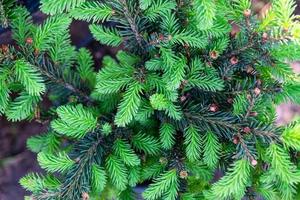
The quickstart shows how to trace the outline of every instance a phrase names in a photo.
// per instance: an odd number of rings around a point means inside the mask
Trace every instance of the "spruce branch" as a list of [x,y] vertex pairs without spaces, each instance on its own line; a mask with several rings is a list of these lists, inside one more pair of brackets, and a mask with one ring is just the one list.
[[171,170],[166,172],[162,174],[156,179],[154,183],[150,184],[149,188],[143,193],[143,197],[147,200],[154,200],[164,195],[166,199],[173,200],[175,200],[178,194],[177,195],[178,185],[178,180],[177,173],[175,169],[173,169]]
[[81,98],[90,103],[94,102],[92,101],[94,100],[83,91],[76,87],[75,84],[74,84],[69,81],[65,80],[62,76],[60,71],[54,68],[57,68],[57,66],[54,66],[49,59],[45,56],[41,56],[39,59],[35,60],[29,60],[30,63],[34,66],[36,66],[37,70],[44,76],[45,76],[50,83],[54,83],[61,86],[70,91],[75,95],[77,95]]
[[112,155],[108,157],[106,161],[106,168],[108,172],[111,179],[111,181],[115,186],[115,187],[121,191],[125,190],[128,183],[127,180],[128,173],[127,169],[122,161],[118,158]]
[[102,161],[102,149],[101,145],[103,141],[103,137],[97,133],[87,136],[76,143],[73,152],[79,152],[74,155],[78,156],[77,158],[77,163],[70,169],[66,175],[66,180],[61,187],[59,193],[59,198],[70,199],[80,199],[83,192],[88,192],[86,187],[83,187],[84,184],[86,184],[86,176],[90,177],[91,170],[92,164],[95,160]]
[[38,161],[40,165],[43,169],[45,169],[50,172],[63,172],[67,171],[72,168],[75,163],[74,161],[69,158],[65,152],[59,153],[58,155],[48,154],[42,152],[38,154]]
[[[94,130],[97,126],[97,118],[94,117],[91,112],[88,111],[84,109],[82,105],[78,105],[76,106],[62,106],[57,109],[57,113],[59,117],[60,118],[53,121],[52,120],[51,126],[55,131],[61,134],[69,136],[75,138],[82,138],[87,133]],[[76,124],[80,124],[80,126],[76,126]]]
[[250,176],[250,166],[247,160],[242,159],[235,162],[229,170],[229,172],[217,182],[213,184],[213,185],[209,194],[208,192],[207,198],[210,199],[218,198],[219,199],[235,198],[239,199],[243,197],[245,193],[246,188],[246,184],[248,183]]
[[144,39],[142,37],[139,32],[139,29],[136,23],[137,14],[135,12],[134,17],[130,11],[127,3],[126,0],[120,0],[121,4],[122,4],[123,8],[124,9],[122,14],[124,15],[133,33],[138,44],[141,49],[144,49],[143,43]]

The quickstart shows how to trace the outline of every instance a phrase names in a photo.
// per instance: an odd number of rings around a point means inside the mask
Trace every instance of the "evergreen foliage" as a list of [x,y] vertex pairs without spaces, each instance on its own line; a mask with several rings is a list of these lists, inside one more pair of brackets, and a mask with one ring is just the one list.
[[[62,106],[58,108],[57,109],[57,113],[59,117],[60,118],[53,121],[52,120],[51,127],[58,133],[67,135],[67,136],[79,138],[84,136],[87,132],[92,131],[97,125],[97,119],[90,112],[85,110],[81,105],[73,106],[69,105],[67,106]],[[81,124],[78,127],[77,124]]]
[[[32,194],[26,199],[47,200],[119,199],[137,199],[133,187],[146,181],[151,182],[142,195],[147,200],[250,199],[261,197],[268,200],[293,200],[299,193],[299,175],[300,125],[299,120],[281,128],[276,125],[276,104],[289,101],[300,103],[300,78],[292,70],[289,63],[300,59],[299,38],[299,16],[294,14],[295,4],[293,0],[272,0],[272,6],[262,17],[251,10],[252,4],[250,0],[190,0],[186,1],[164,0],[115,0],[111,1],[81,0],[41,0],[40,9],[49,16],[42,24],[35,24],[28,11],[14,0],[2,0],[0,4],[0,22],[3,27],[11,27],[14,45],[2,45],[0,49],[0,114],[10,121],[33,120],[50,126],[47,132],[28,139],[27,147],[38,155],[37,160],[46,173],[31,173],[20,179],[20,184]],[[104,56],[100,70],[94,63],[93,54],[84,48],[77,49],[71,45],[69,30],[72,19],[90,22],[89,29],[94,38],[101,44],[121,48],[115,56]],[[49,99],[52,103],[49,108],[44,106],[42,99]],[[213,179],[216,172],[224,174],[219,180]],[[234,25],[239,30],[232,30]]]
[[207,166],[213,168],[217,167],[218,161],[220,156],[221,146],[215,134],[211,132],[207,132],[207,133],[205,136],[203,143],[204,143],[203,156],[203,160],[206,165],[207,163]]
[[148,200],[152,200],[159,198],[163,196],[164,199],[175,199],[178,195],[177,191],[178,189],[178,179],[176,171],[174,169],[162,174],[158,177],[158,178],[154,180],[154,183],[150,184],[149,188],[144,192],[143,197]]
[[227,174],[216,183],[214,183],[211,189],[212,190],[208,192],[207,198],[210,199],[226,199],[230,198],[237,199],[242,199],[242,198],[245,194],[246,187],[248,182],[249,182],[250,176],[250,165],[247,160],[241,160],[237,161]]

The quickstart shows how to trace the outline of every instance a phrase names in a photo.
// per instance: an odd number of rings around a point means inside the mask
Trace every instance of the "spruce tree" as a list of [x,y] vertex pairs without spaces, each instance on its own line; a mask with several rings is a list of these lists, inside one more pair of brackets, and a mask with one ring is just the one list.
[[[0,53],[0,113],[10,121],[35,120],[48,125],[48,132],[28,139],[27,145],[30,150],[37,153],[37,159],[44,173],[31,173],[20,179],[20,184],[32,194],[24,199],[45,200],[136,199],[134,187],[147,181],[151,181],[142,195],[145,200],[205,200],[254,199],[258,197],[268,200],[284,199],[291,200],[299,193],[300,172],[298,168],[300,144],[300,122],[296,121],[286,126],[277,127],[275,107],[280,103],[290,101],[300,104],[300,79],[292,70],[289,63],[300,59],[300,29],[299,16],[293,14],[296,6],[294,0],[274,0],[270,9],[260,17],[251,10],[251,0],[113,0],[109,1],[83,0],[41,0],[40,10],[50,16],[41,24],[34,24],[29,12],[12,0],[0,1],[0,22],[5,27],[9,25],[16,45],[2,45]],[[90,23],[89,28],[94,38],[102,44],[122,48],[115,57],[105,56],[100,70],[96,72],[91,52],[84,48],[76,49],[70,42],[69,27],[72,20],[83,20]],[[44,107],[42,101],[45,97],[53,102],[50,109]],[[218,179],[213,178],[216,171],[224,175]],[[234,32],[232,26],[239,27]]]

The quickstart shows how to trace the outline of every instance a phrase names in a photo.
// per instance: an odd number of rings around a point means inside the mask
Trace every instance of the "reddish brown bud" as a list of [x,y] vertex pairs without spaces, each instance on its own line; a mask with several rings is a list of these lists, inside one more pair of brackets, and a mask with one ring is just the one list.
[[283,30],[283,32],[287,33],[289,30],[289,28],[288,27],[284,27]]
[[232,104],[234,100],[232,99],[234,98],[228,98],[227,101],[229,104]]
[[29,38],[26,39],[26,43],[30,45],[33,43],[33,39],[29,37]]
[[179,173],[180,177],[180,178],[185,179],[188,177],[188,172],[184,170],[180,171],[180,175]]
[[208,109],[212,112],[216,112],[220,109],[219,108],[217,104],[211,104],[210,108]]
[[258,78],[256,82],[257,86],[261,86],[262,85],[262,81],[259,79]]
[[3,45],[2,44],[1,49],[3,53],[8,53],[9,51],[9,47],[7,45]]
[[245,127],[244,129],[243,127],[243,132],[248,133],[252,132],[251,131],[250,127]]
[[251,16],[251,10],[250,9],[246,9],[243,13],[246,18],[247,16],[247,18]]
[[259,88],[255,88],[254,91],[255,95],[258,95],[256,96],[260,95],[261,91]]
[[180,85],[180,89],[182,89],[188,84],[188,80],[183,80]]
[[257,160],[253,159],[252,161],[251,159],[251,164],[252,166],[256,166],[258,164]]
[[76,159],[75,157],[75,162],[78,163],[80,162],[80,158],[78,156]]
[[230,59],[230,63],[233,65],[234,65],[238,63],[238,58],[234,56]]
[[249,101],[251,101],[252,97],[250,94],[246,94],[248,95],[246,96]]
[[239,143],[239,139],[238,136],[233,136],[233,143],[237,145]]
[[186,101],[187,97],[185,96],[181,96],[180,99],[181,103],[182,102]]
[[89,198],[90,198],[88,193],[84,192],[82,194],[82,200],[89,200]]
[[250,112],[250,116],[256,117],[258,114],[257,112]]
[[264,32],[262,36],[263,43],[264,42],[268,40],[268,34]]
[[211,50],[210,54],[209,52],[210,58],[215,59],[219,58],[218,57],[218,52],[213,50],[212,52]]
[[254,68],[251,66],[247,66],[246,71],[249,75],[250,74],[254,71]]
[[231,31],[230,34],[231,37],[234,38],[236,37],[237,33],[236,31]]
[[159,34],[159,40],[162,40],[160,41],[164,40],[164,35],[163,34]]

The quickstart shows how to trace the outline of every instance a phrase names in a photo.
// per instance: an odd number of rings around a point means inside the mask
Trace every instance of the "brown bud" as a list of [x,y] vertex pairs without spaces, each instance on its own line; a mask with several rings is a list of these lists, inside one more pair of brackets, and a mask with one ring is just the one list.
[[206,65],[209,67],[212,67],[212,63],[213,62],[209,61],[207,63],[206,61]]
[[250,127],[244,127],[243,130],[243,132],[248,133],[252,132],[251,131]]
[[84,192],[82,194],[82,200],[89,200],[89,198],[90,198],[88,193]]
[[182,83],[183,85],[187,85],[188,84],[188,80],[183,80]]
[[188,84],[188,80],[183,80],[180,85],[180,89],[182,89]]
[[264,32],[262,36],[263,43],[264,42],[268,40],[268,34]]
[[261,91],[260,89],[256,87],[254,90],[255,95],[258,95],[256,96],[260,95]]
[[211,104],[210,108],[208,109],[212,112],[216,112],[220,109],[219,108],[217,104]]
[[30,45],[33,43],[33,39],[29,37],[29,38],[26,39],[26,43]]
[[232,104],[234,100],[232,99],[234,98],[228,98],[227,101],[229,104]]
[[76,159],[75,157],[75,162],[78,163],[80,162],[80,158],[78,156]]
[[185,96],[181,96],[180,99],[181,103],[182,102],[186,101],[187,97]]
[[169,35],[168,38],[169,41],[172,40],[173,36],[172,38],[172,35]]
[[256,86],[261,86],[262,84],[262,83],[261,79],[257,79],[256,84],[258,85]]
[[237,145],[239,143],[239,139],[238,136],[234,135],[236,136],[233,136],[233,143]]
[[246,11],[245,9],[243,13],[244,15],[244,16],[248,18],[249,17],[251,16],[251,10],[250,9],[246,9]]
[[159,34],[159,40],[162,40],[160,41],[164,40],[164,35],[163,34]]
[[180,171],[180,172],[179,176],[180,174],[180,178],[184,179],[187,178],[188,174],[188,172],[184,170]]
[[218,57],[218,52],[214,50],[209,53],[210,57],[210,58],[214,59],[217,59]]
[[258,164],[257,160],[253,159],[252,161],[251,159],[251,164],[252,166],[256,166]]
[[238,58],[234,56],[230,59],[230,63],[233,65],[234,65],[238,63]]
[[9,47],[7,45],[3,45],[2,44],[1,49],[4,54],[9,52]]
[[255,69],[251,66],[247,66],[246,72],[249,74],[251,74],[254,70]]
[[289,28],[288,27],[284,27],[283,30],[283,32],[287,33],[289,30]]
[[250,94],[247,94],[246,98],[250,101],[251,101],[252,97]]
[[258,114],[257,112],[250,112],[250,116],[256,117]]

